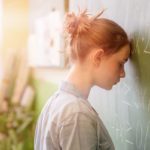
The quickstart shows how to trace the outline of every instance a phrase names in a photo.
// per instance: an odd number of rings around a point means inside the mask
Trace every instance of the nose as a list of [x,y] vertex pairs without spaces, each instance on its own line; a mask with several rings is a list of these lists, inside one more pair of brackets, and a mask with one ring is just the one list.
[[120,73],[120,78],[124,78],[125,76],[125,70],[123,68]]

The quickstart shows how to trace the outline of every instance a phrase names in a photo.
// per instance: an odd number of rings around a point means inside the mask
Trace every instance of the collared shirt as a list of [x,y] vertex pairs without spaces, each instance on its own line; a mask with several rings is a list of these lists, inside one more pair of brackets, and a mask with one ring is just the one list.
[[34,149],[37,150],[115,150],[114,146],[109,134],[106,129],[102,121],[96,112],[85,97],[81,94],[79,90],[75,88],[72,84],[64,81],[61,85],[59,89],[48,101],[44,107],[39,117],[36,128],[34,143]]

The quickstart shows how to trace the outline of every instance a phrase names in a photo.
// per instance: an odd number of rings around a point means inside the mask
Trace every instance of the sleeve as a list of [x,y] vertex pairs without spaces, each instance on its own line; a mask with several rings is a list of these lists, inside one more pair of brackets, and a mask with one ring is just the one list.
[[63,123],[60,128],[59,139],[60,145],[62,149],[63,150],[96,150],[97,146],[97,129],[94,120],[90,118],[90,117],[83,113],[75,113],[66,120]]

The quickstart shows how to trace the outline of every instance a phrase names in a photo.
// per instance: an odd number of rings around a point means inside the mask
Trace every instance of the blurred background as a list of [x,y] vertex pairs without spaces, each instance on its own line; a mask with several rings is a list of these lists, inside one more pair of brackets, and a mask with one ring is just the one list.
[[141,1],[137,0],[129,1],[131,0],[112,0],[54,0],[0,0],[0,150],[33,150],[33,143],[36,120],[43,106],[47,100],[57,89],[60,83],[65,77],[69,67],[67,64],[66,51],[65,52],[66,47],[63,36],[63,22],[65,13],[69,11],[73,11],[77,12],[79,8],[82,9],[87,9],[90,14],[95,14],[104,8],[107,8],[103,16],[112,19],[122,26],[133,40],[134,50],[132,57],[126,66],[126,78],[124,79],[109,92],[96,87],[93,88],[88,99],[100,116],[109,131],[117,150],[149,150],[150,146],[150,66],[150,19],[149,15],[150,7],[150,1],[146,0]]
[[[37,118],[43,106],[50,95],[55,92],[62,79],[64,79],[68,70],[67,63],[63,33],[63,22],[65,13],[71,10],[77,11],[79,7],[82,8],[90,8],[90,10],[95,11],[96,5],[92,6],[93,5],[92,1],[86,1],[52,0],[17,0],[13,1],[7,0],[0,0],[0,150],[33,150],[33,142],[35,126]],[[102,8],[100,4],[98,8]]]
[[36,121],[40,111],[49,96],[56,90],[59,83],[65,74],[66,70],[65,65],[65,55],[64,51],[65,45],[64,45],[62,33],[63,17],[65,13],[69,8],[69,1],[58,0],[54,1],[50,0],[17,0],[13,1],[5,0],[0,0],[0,150],[33,150],[33,140]]

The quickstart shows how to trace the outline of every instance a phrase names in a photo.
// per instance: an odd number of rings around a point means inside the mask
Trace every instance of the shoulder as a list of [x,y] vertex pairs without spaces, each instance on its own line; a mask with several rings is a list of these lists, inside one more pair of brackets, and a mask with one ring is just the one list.
[[58,126],[69,121],[69,122],[75,120],[76,117],[78,117],[78,119],[84,119],[87,121],[97,122],[96,121],[96,117],[95,113],[92,109],[89,103],[85,100],[77,97],[71,94],[59,92],[59,93],[56,94],[49,99],[46,105],[45,105],[39,118],[44,124],[54,124],[57,126],[58,124]]
[[83,116],[83,115],[88,118],[93,120],[95,114],[90,105],[87,101],[87,100],[82,99],[71,94],[65,93],[60,93],[57,98],[53,101],[51,109],[51,112],[53,112],[53,121],[59,121],[63,122],[65,120],[69,118],[72,118],[76,116],[77,115]]

